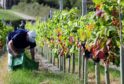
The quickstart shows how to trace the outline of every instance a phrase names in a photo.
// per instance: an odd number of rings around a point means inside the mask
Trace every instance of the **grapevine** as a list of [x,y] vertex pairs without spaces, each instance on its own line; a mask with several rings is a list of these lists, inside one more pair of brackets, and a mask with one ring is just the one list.
[[[45,22],[41,22],[38,20],[32,29],[32,25],[29,23],[27,24],[27,28],[31,29],[36,31],[38,35],[37,38],[37,43],[42,46],[45,44],[43,43],[47,43],[48,46],[55,50],[59,48],[59,53],[61,56],[65,56],[69,54],[67,53],[74,53],[79,49],[77,48],[82,48],[82,50],[85,54],[85,57],[93,59],[96,62],[100,62],[98,61],[102,60],[106,63],[110,63],[111,62],[116,65],[119,65],[119,49],[120,45],[119,34],[120,30],[119,27],[120,23],[124,26],[124,22],[123,19],[121,23],[119,20],[119,13],[118,6],[117,2],[113,1],[108,1],[106,0],[101,2],[101,0],[99,1],[94,0],[94,1],[96,4],[96,11],[92,12],[89,12],[87,15],[83,16],[80,17],[79,12],[77,8],[74,8],[69,11],[68,10],[58,11],[54,12],[52,19],[49,19]],[[122,30],[123,34],[122,34],[124,37],[124,30]],[[124,38],[123,41],[124,43]]]

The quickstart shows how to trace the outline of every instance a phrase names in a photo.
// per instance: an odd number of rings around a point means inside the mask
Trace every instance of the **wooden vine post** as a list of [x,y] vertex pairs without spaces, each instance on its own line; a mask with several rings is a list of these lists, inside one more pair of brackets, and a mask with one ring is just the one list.
[[43,57],[43,47],[41,47],[41,53],[40,53]]
[[42,48],[42,56],[44,56],[44,45]]
[[60,68],[60,58],[59,51],[59,47],[56,48],[58,49],[57,56],[58,54],[57,63],[59,70]]
[[57,62],[57,66],[59,69],[60,66],[59,65],[60,59],[58,54]]
[[78,69],[79,79],[81,76],[81,48],[79,46],[78,51]]
[[75,53],[73,53],[72,56],[72,73],[75,73]]
[[47,58],[46,47],[46,45],[45,43],[44,50],[44,55],[47,60]]
[[[53,57],[54,59],[53,55],[53,51],[51,50],[54,50],[50,48],[50,64],[51,62],[54,66],[54,63],[53,60],[54,62]],[[51,9],[52,5],[51,5],[49,13],[49,18],[52,19],[52,7]],[[52,3],[51,2],[51,4],[52,4]]]
[[109,73],[109,64],[108,63],[104,63],[105,67],[105,84],[110,84],[110,80]]
[[88,76],[88,72],[87,69],[88,71],[87,67],[88,69],[87,65],[88,59],[89,58],[85,57],[84,62],[84,84],[88,84],[88,78],[87,80]]
[[63,10],[63,0],[59,0],[59,7],[60,11]]
[[72,56],[68,55],[68,71],[70,74],[70,70],[71,64],[70,66],[71,62],[71,57]]
[[44,50],[44,55],[47,60],[47,58],[46,47],[46,45],[45,43]]
[[50,47],[50,63],[52,63],[52,49]]
[[55,65],[55,57],[53,52],[53,48],[52,50],[52,64]]
[[60,57],[59,61],[59,65],[60,71],[63,71],[63,67],[64,63],[63,64],[64,58],[65,57],[60,55],[59,57]]
[[50,50],[48,46],[47,47],[47,59],[50,63],[50,55],[49,57]]
[[82,79],[84,82],[84,62],[85,52],[82,52]]
[[48,46],[48,59],[50,63],[51,61],[51,57],[50,52],[50,48]]
[[87,12],[87,0],[82,0],[82,16],[84,16]]
[[64,71],[64,55],[62,50],[60,50],[59,55],[59,67],[60,71]]
[[119,12],[119,18],[120,22],[119,20],[120,24],[120,72],[121,84],[124,84],[124,56],[122,54],[122,30],[121,17],[121,11],[120,0],[118,0],[118,4]]
[[95,72],[96,80],[96,84],[100,84],[100,67],[99,62],[95,62]]
[[[64,65],[63,67],[64,63],[64,56],[62,56],[60,55],[61,51],[59,54],[59,60],[58,58],[59,63],[59,67],[60,71],[63,71],[64,69]],[[63,0],[59,0],[59,8],[61,12],[63,9]]]
[[49,60],[49,52],[48,45],[46,45],[46,52],[47,60]]
[[52,19],[52,9],[50,8],[49,14],[49,18]]
[[[86,15],[87,11],[87,0],[82,0],[82,16]],[[84,83],[84,55],[82,55],[82,74],[83,76],[82,77]]]
[[63,59],[63,71],[66,72],[66,58],[64,54]]
[[44,46],[44,55],[47,60],[46,48],[46,43]]

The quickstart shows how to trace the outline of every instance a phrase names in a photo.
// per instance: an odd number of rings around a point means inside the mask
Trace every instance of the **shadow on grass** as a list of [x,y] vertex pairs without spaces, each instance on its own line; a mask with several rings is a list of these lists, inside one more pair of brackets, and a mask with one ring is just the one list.
[[46,72],[41,74],[44,75],[45,78],[54,79],[60,80],[64,79],[64,75],[66,74],[62,73],[56,74],[54,73]]

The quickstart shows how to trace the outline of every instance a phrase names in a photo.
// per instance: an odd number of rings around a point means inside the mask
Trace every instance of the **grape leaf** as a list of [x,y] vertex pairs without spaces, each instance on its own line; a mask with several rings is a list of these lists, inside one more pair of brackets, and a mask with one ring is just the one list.
[[106,0],[94,0],[92,1],[96,4],[99,4],[105,1]]
[[121,0],[121,3],[120,3],[123,7],[124,5],[124,0]]
[[81,41],[84,41],[86,38],[86,34],[83,29],[79,29],[78,31],[78,35]]

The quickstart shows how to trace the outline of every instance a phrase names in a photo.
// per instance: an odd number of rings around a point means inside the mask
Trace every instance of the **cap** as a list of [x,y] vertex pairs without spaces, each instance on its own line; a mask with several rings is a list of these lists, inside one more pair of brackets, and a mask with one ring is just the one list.
[[29,41],[33,43],[34,41],[35,43],[36,33],[35,31],[29,31],[28,33],[28,37]]

